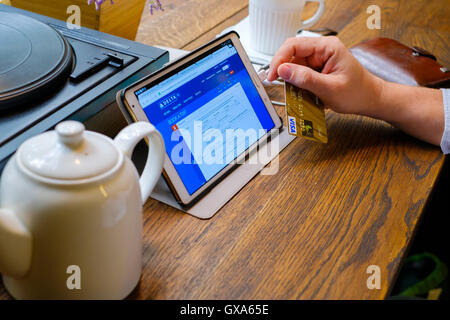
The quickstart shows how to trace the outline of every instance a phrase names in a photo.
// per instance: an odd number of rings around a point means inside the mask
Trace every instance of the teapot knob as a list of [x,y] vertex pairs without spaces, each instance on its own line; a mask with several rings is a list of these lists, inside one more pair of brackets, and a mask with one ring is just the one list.
[[58,135],[60,141],[65,145],[70,148],[76,148],[82,144],[83,140],[83,135],[85,128],[83,124],[77,121],[65,121],[58,124],[55,129]]

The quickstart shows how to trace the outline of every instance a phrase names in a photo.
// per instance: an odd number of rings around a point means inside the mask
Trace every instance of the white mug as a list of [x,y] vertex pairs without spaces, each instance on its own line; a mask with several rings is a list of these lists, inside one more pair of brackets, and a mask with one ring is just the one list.
[[[274,55],[287,38],[295,36],[297,31],[302,28],[308,28],[317,22],[324,13],[325,5],[324,0],[250,0],[249,7],[250,30],[251,36],[251,47],[255,50],[265,54]],[[301,20],[304,6],[306,2],[318,2],[319,6],[318,10],[311,18],[304,21]]]

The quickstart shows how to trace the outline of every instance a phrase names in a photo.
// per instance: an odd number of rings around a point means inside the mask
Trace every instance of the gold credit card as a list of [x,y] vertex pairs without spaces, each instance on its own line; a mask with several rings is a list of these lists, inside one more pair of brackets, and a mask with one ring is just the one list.
[[302,137],[322,143],[327,143],[328,139],[325,115],[323,103],[319,100],[317,96],[306,90],[298,88],[289,83],[285,82],[286,114],[287,125],[289,134]]

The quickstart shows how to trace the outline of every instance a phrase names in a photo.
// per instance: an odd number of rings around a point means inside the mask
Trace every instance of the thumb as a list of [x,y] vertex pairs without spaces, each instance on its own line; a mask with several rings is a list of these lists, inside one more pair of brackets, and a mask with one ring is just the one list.
[[301,65],[290,63],[283,63],[278,69],[278,75],[286,81],[300,88],[310,91],[319,97],[323,94],[327,92],[330,86],[330,79],[328,79],[327,75],[322,74],[308,67]]

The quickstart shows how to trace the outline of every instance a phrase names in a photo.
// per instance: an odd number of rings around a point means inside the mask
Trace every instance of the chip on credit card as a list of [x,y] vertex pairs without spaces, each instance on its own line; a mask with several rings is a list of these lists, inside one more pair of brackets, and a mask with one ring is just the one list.
[[328,139],[325,115],[323,103],[319,99],[319,98],[307,90],[301,89],[289,83],[285,82],[286,112],[286,117],[289,134],[306,138],[318,142],[327,143]]

